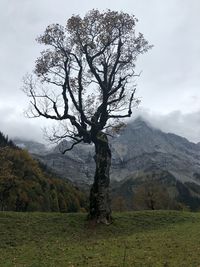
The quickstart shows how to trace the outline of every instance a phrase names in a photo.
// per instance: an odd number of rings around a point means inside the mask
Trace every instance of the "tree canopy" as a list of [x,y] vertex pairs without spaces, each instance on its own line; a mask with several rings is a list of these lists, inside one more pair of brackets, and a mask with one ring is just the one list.
[[62,133],[60,128],[54,132],[53,139],[70,137],[74,143],[85,142],[90,143],[94,139],[97,132],[102,130],[109,126],[109,122],[114,120],[132,116],[132,107],[139,101],[134,97],[135,91],[134,79],[137,74],[135,71],[135,65],[137,57],[150,49],[151,47],[141,33],[137,34],[135,28],[137,21],[134,15],[130,15],[126,13],[108,10],[104,12],[100,12],[94,9],[90,11],[82,18],[78,15],[74,15],[67,21],[67,25],[64,27],[58,24],[53,24],[48,26],[43,34],[38,37],[37,41],[47,47],[36,61],[34,74],[26,76],[24,87],[26,92],[31,99],[31,104],[32,108],[29,113],[29,116],[38,117],[40,116],[58,121],[65,121],[69,122],[62,127]]

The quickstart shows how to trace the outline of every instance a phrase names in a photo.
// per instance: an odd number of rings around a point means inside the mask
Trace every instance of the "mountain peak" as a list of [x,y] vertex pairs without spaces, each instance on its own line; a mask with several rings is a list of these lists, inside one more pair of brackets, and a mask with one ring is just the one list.
[[142,127],[153,128],[153,127],[147,120],[140,116],[137,117],[137,118],[130,122],[131,125],[137,127]]

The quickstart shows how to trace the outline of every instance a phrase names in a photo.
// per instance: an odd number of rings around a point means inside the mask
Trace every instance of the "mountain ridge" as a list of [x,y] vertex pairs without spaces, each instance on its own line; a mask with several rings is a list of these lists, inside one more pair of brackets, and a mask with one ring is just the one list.
[[[189,141],[185,138],[172,133],[166,133],[154,127],[147,121],[140,117],[129,123],[117,134],[113,138],[109,137],[110,144],[112,155],[111,180],[123,180],[128,176],[148,168],[150,169],[156,166],[164,170],[170,171],[177,179],[183,182],[190,181],[200,184],[195,175],[200,173],[200,145]],[[77,146],[71,151],[68,152],[64,155],[61,154],[58,146],[49,152],[41,154],[34,153],[34,156],[53,169],[57,172],[64,178],[66,177],[76,183],[85,183],[92,184],[95,167],[95,163],[93,159],[94,151],[94,146],[82,144]],[[62,144],[66,145],[69,141],[64,141]]]

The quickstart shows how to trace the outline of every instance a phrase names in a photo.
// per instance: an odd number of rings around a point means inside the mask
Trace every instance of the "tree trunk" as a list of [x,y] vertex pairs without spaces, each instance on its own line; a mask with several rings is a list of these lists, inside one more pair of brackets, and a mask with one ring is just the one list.
[[96,170],[93,184],[90,193],[90,209],[89,216],[91,220],[95,220],[98,223],[111,224],[111,205],[109,188],[110,180],[109,174],[110,170],[111,162],[111,152],[108,143],[108,139],[105,133],[99,132],[95,140],[95,154]]

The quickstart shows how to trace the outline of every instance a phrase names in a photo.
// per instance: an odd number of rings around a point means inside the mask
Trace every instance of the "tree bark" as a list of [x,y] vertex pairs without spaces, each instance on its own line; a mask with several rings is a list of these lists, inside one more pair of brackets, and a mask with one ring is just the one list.
[[107,135],[103,132],[99,132],[94,142],[95,146],[95,153],[96,170],[93,184],[91,188],[90,195],[90,207],[89,216],[91,220],[95,220],[98,223],[110,224],[112,220],[111,215],[111,205],[109,188],[110,182],[110,175],[109,177],[111,162],[111,151],[109,147]]

